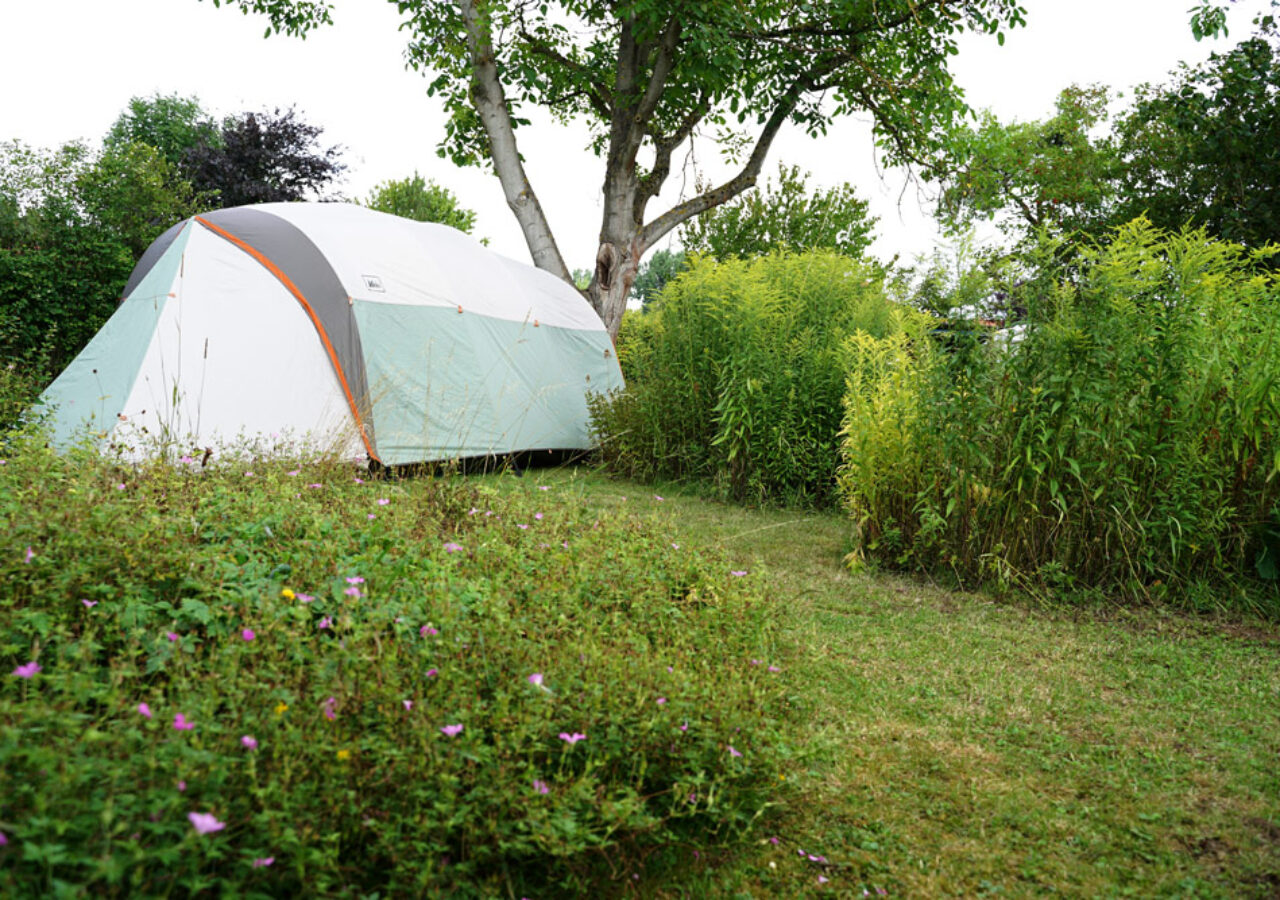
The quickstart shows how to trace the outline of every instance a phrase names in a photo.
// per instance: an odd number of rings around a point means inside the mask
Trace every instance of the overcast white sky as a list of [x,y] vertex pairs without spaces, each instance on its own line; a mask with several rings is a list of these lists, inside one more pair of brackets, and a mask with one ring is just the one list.
[[[479,216],[476,234],[490,237],[494,250],[527,261],[523,240],[494,177],[473,169],[460,171],[434,154],[444,119],[438,102],[426,96],[424,77],[405,68],[396,7],[385,0],[336,0],[335,24],[302,41],[281,36],[264,39],[265,21],[196,0],[0,0],[0,137],[47,147],[80,137],[96,144],[130,99],[159,92],[195,96],[214,114],[296,105],[306,122],[324,127],[323,142],[345,146],[349,172],[341,188],[348,197],[361,198],[378,182],[418,172],[450,187]],[[992,107],[1001,118],[1036,119],[1050,114],[1056,93],[1071,83],[1103,83],[1120,90],[1163,78],[1180,61],[1198,61],[1248,34],[1251,15],[1263,0],[1244,0],[1232,12],[1230,41],[1193,41],[1186,12],[1194,0],[1026,0],[1028,27],[1011,32],[1003,48],[986,35],[965,40],[954,69],[974,108]],[[906,259],[932,249],[936,238],[923,197],[898,174],[878,172],[866,122],[840,122],[820,141],[785,132],[776,143],[765,173],[775,172],[778,160],[811,170],[814,185],[829,186],[851,181],[881,219],[875,252],[886,259],[898,252]],[[519,132],[531,182],[542,201],[568,265],[584,268],[593,257],[599,228],[602,164],[585,149],[585,135],[536,118],[534,127]],[[717,175],[715,148],[705,139],[697,144],[696,160]],[[677,173],[669,190],[649,207],[651,218],[676,199],[681,183]]]

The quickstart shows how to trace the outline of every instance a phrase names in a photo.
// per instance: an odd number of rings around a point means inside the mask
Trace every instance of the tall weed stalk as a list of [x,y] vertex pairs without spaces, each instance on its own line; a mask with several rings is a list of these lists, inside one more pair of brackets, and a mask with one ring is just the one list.
[[1280,283],[1241,248],[1210,240],[1200,231],[1168,235],[1139,220],[1119,230],[1110,245],[1081,249],[1068,266],[1062,245],[1041,246],[1037,280],[1023,286],[1031,320],[1024,340],[1012,348],[997,341],[949,350],[921,337],[856,338],[851,341],[840,490],[861,529],[861,554],[908,567],[951,570],[963,581],[997,580],[1058,589],[1099,589],[1128,597],[1189,596],[1194,585],[1267,576],[1267,524],[1280,497],[1280,334]]
[[825,505],[834,502],[843,389],[843,341],[856,331],[885,336],[898,326],[894,305],[885,296],[879,271],[829,251],[724,262],[701,259],[667,286],[658,310],[628,321],[620,338],[620,353],[629,384],[625,392],[596,400],[591,411],[606,462],[612,469],[631,477],[691,479],[712,483],[725,495],[742,500]]

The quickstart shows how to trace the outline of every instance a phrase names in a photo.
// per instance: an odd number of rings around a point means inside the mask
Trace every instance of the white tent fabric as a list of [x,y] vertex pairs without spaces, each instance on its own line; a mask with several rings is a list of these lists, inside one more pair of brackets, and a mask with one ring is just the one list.
[[232,448],[240,443],[368,456],[390,464],[541,449],[586,449],[590,444],[586,395],[620,388],[623,381],[609,337],[594,312],[577,291],[554,276],[492,253],[464,234],[440,225],[417,223],[346,204],[267,204],[200,215],[169,232],[145,256],[117,313],[45,394],[56,439],[66,444],[88,431],[95,439],[133,448],[159,442],[173,446]]

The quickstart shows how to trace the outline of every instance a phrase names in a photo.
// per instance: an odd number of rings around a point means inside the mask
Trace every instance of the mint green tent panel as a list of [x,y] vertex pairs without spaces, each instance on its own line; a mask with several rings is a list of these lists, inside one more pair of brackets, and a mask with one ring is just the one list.
[[66,446],[78,439],[86,427],[92,432],[108,432],[115,426],[117,417],[132,390],[142,363],[155,334],[158,321],[179,273],[185,248],[191,231],[189,227],[182,230],[147,274],[75,359],[44,392],[42,400],[47,409],[57,410],[50,423],[52,438],[56,446]]
[[481,316],[465,316],[467,336],[474,348],[486,348],[487,357],[479,365],[495,420],[501,424],[509,448],[574,448],[590,446],[586,392],[618,386],[617,365],[612,357],[613,345],[604,329],[592,331],[508,321]]
[[435,459],[504,453],[527,448],[573,448],[587,446],[585,396],[593,380],[602,387],[616,381],[616,365],[604,353],[612,348],[606,332],[593,333],[458,313],[455,308],[414,306],[356,300],[353,306],[364,346],[379,349],[365,357],[370,397],[380,459],[388,465],[422,461],[424,445]]

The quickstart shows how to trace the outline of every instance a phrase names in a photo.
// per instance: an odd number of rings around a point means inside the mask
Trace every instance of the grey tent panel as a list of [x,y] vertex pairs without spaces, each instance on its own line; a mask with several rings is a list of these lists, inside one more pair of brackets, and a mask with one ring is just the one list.
[[284,274],[310,306],[332,348],[340,369],[336,374],[349,389],[359,421],[364,425],[367,446],[373,447],[373,423],[363,350],[350,299],[327,258],[298,227],[275,215],[253,208],[238,207],[218,210],[197,217],[196,221],[212,225],[215,234],[219,228],[254,250]]
[[169,228],[147,248],[132,272],[121,295],[121,301],[129,297],[171,245],[183,228],[188,224],[189,220],[184,220]]

